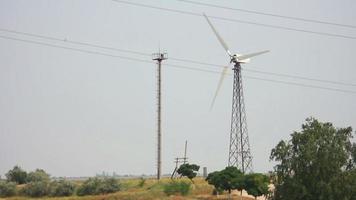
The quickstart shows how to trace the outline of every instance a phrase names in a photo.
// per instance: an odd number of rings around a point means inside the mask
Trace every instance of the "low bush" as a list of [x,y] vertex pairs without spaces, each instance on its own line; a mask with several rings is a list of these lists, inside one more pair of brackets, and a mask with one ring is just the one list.
[[115,178],[106,178],[102,180],[101,179],[101,183],[98,189],[99,194],[115,193],[116,192],[120,190],[120,186],[118,182]]
[[49,182],[47,181],[34,181],[36,182],[31,182],[27,184],[26,185],[26,186],[21,189],[20,193],[26,196],[35,197],[40,197],[47,196],[49,193]]
[[0,181],[0,197],[7,197],[14,196],[16,193],[16,183],[14,182],[10,182]]
[[120,190],[120,186],[117,180],[113,178],[107,178],[103,179],[95,178],[90,178],[87,180],[78,188],[77,193],[78,196],[91,195],[103,194],[112,193],[116,192]]
[[141,177],[137,186],[141,188],[145,185],[146,179],[145,179],[142,177]]
[[192,183],[188,183],[183,181],[177,182],[178,181],[174,181],[167,184],[165,184],[163,190],[166,195],[180,194],[184,196],[188,194],[190,192],[191,186],[190,188],[191,184]]
[[65,196],[69,196],[73,195],[74,192],[76,187],[74,186],[76,185],[71,182],[63,179],[61,180],[51,182],[50,187],[50,193],[49,191],[50,196],[58,197]]
[[27,178],[27,182],[44,181],[48,182],[50,179],[50,175],[45,172],[44,170],[40,169],[36,169],[35,171],[28,173]]
[[77,195],[80,196],[88,195],[92,195],[96,194],[100,185],[101,180],[97,178],[90,178],[84,182],[83,183],[78,189],[77,191]]

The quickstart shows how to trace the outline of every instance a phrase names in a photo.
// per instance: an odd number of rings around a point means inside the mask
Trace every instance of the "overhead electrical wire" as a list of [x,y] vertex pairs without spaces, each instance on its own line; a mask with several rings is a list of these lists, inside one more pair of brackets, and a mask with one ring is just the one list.
[[133,58],[122,56],[109,54],[96,51],[94,51],[82,49],[75,48],[58,45],[41,42],[31,40],[23,39],[16,38],[7,36],[0,35],[0,38],[17,41],[29,43],[45,46],[56,48],[58,48],[75,51],[92,54],[95,54],[104,56],[115,57],[129,60],[138,61],[149,63],[151,63],[150,61]]
[[139,55],[151,55],[149,54],[143,53],[141,52],[133,51],[125,49],[122,49],[95,44],[85,42],[75,41],[65,38],[58,38],[50,36],[43,35],[26,32],[21,31],[13,30],[2,28],[0,28],[0,31],[5,32],[17,34],[34,37],[44,39],[56,41],[69,43],[78,45],[82,45],[91,47],[100,48],[104,49],[117,51],[131,53]]
[[274,17],[292,20],[307,22],[336,26],[350,28],[356,28],[356,26],[354,25],[344,24],[332,22],[325,21],[312,19],[298,17],[294,17],[290,16],[276,14],[258,11],[245,9],[228,7],[219,5],[196,1],[186,0],[176,0],[182,2],[192,4],[204,6],[217,8],[242,12],[256,14],[261,15]]
[[356,86],[356,84],[352,83],[348,83],[337,81],[328,80],[322,79],[312,78],[300,76],[287,74],[283,73],[278,73],[262,71],[258,70],[250,69],[243,68],[244,71],[254,72],[256,73],[272,75],[274,76],[287,77],[296,79],[300,79],[304,80],[320,82],[325,83],[329,83],[338,85],[351,86]]
[[[13,30],[8,29],[0,28],[0,31],[11,33],[28,36],[44,39],[63,42],[73,44],[85,46],[98,48],[115,51],[134,54],[137,55],[147,56],[151,56],[151,54],[146,53],[142,52],[112,47],[96,44],[94,44],[86,42],[76,41],[68,39],[63,39],[50,36],[43,35]],[[292,78],[295,79],[299,79],[303,80],[314,81],[323,83],[327,83],[339,85],[350,86],[356,86],[356,84],[352,83],[348,83],[337,81],[321,79],[306,77],[281,73],[269,72],[251,69],[243,68],[241,68],[245,71],[262,74],[266,74],[275,76]],[[225,67],[221,65],[204,62],[193,60],[181,58],[170,57],[170,61],[171,60],[196,64],[210,66],[215,67],[222,68]]]
[[[0,38],[22,42],[34,44],[51,47],[80,52],[90,54],[112,57],[117,58],[128,60],[141,62],[148,63],[152,64],[152,61],[141,59],[128,57],[119,55],[115,55],[101,52],[97,51],[88,50],[77,48],[63,46],[61,45],[53,44],[31,40],[23,39],[12,37],[1,35],[0,34]],[[177,68],[182,68],[186,69],[202,71],[202,72],[215,73],[221,73],[217,71],[191,67],[179,65],[169,64],[165,64],[165,65]]]
[[[234,19],[233,18],[221,17],[218,16],[206,15],[210,18],[226,21],[234,22],[253,25],[260,26],[277,29],[292,31],[299,32],[307,33],[311,34],[328,36],[333,37],[356,40],[356,36],[352,36],[339,34],[325,32],[321,32],[303,29],[289,27],[276,25],[262,23],[250,21]],[[121,0],[112,0],[113,2],[131,5],[141,7],[149,8],[153,9],[160,10],[177,13],[189,15],[193,16],[197,16],[201,17],[202,15],[203,14],[193,12],[180,10],[169,8],[160,7],[146,4],[137,3]]]
[[[68,50],[85,53],[111,57],[123,59],[133,61],[148,63],[152,63],[152,61],[134,58],[123,56],[116,55],[89,50],[82,49],[69,47],[53,44],[24,39],[0,35],[0,38],[16,41],[34,44],[50,47]],[[320,89],[340,92],[352,94],[356,94],[356,91],[333,88],[326,87],[292,82],[269,79],[267,79],[258,77],[248,76],[244,75],[243,77],[250,79],[279,83],[283,84],[301,86],[301,87],[314,88]],[[210,73],[220,74],[220,72],[216,71],[203,69],[180,65],[165,64],[165,66],[167,66],[182,69],[205,72]],[[230,75],[232,74],[227,74]]]

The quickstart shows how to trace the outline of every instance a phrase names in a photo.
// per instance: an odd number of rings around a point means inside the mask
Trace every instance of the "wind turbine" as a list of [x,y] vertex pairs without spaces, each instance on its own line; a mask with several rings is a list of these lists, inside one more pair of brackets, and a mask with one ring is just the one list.
[[[269,50],[262,51],[243,55],[235,53],[236,54],[232,54],[227,45],[223,39],[219,34],[209,19],[205,14],[203,14],[214,33],[217,38],[229,56],[230,62],[234,64],[233,70],[234,74],[233,92],[232,105],[231,128],[230,136],[229,153],[228,166],[235,166],[241,170],[244,173],[248,171],[252,171],[252,159],[249,142],[247,127],[245,108],[243,95],[243,91],[241,75],[241,64],[248,63],[251,57],[263,54],[269,52]],[[225,76],[228,68],[225,66],[221,75],[211,106],[212,107],[218,94]]]

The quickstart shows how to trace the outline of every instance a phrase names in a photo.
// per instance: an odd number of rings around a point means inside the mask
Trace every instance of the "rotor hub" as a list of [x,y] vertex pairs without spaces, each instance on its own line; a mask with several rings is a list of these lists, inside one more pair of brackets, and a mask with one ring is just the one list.
[[240,63],[236,54],[235,54],[232,56],[231,57],[230,63],[236,63],[234,64]]

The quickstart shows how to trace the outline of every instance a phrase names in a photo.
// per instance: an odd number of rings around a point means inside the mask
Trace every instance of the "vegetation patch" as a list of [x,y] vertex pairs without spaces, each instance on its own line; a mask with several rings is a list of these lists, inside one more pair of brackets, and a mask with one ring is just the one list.
[[18,184],[22,184],[26,183],[27,179],[27,172],[22,169],[21,167],[17,166],[15,166],[15,167],[7,172],[6,175],[5,175],[8,181],[17,183]]
[[356,199],[356,143],[352,143],[352,127],[340,128],[336,128],[330,123],[324,123],[312,118],[308,118],[302,126],[302,130],[291,133],[291,139],[287,141],[280,141],[276,147],[272,150],[270,159],[276,161],[274,182],[276,189],[274,196],[274,200],[301,199],[352,200]]
[[16,193],[16,183],[12,182],[10,182],[0,181],[0,197],[10,197],[15,195]]
[[36,182],[31,182],[27,184],[26,185],[26,186],[21,189],[20,192],[23,195],[33,197],[40,197],[47,196],[49,193],[49,183],[46,181],[34,181]]
[[69,181],[62,179],[63,180],[54,181],[50,183],[50,196],[58,197],[63,196],[69,196],[73,195],[76,187],[75,188],[75,184]]
[[105,194],[112,193],[116,192],[120,190],[120,185],[116,179],[112,178],[98,179],[100,178],[90,178],[84,182],[78,189],[77,194],[79,196],[92,195]]
[[138,187],[142,188],[145,184],[146,180],[146,178],[145,180],[142,176],[140,180],[139,179]]
[[186,163],[187,164],[183,164],[178,168],[177,173],[188,178],[193,182],[193,178],[196,177],[197,173],[198,172],[200,167],[199,165]]
[[172,181],[172,182],[165,184],[163,190],[165,194],[169,196],[172,195],[179,195],[179,194],[184,196],[188,195],[191,189],[191,183],[186,182],[182,181]]

